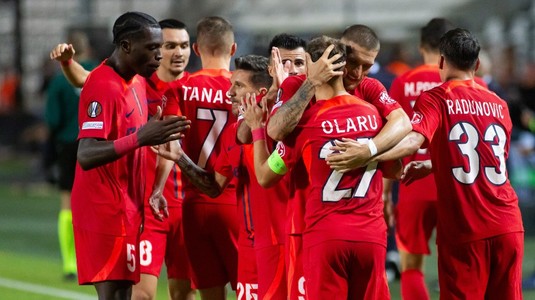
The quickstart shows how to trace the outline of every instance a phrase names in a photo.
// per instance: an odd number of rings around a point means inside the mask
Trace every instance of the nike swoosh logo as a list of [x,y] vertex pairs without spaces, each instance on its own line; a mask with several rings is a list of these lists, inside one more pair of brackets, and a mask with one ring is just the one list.
[[126,113],[126,118],[129,118],[132,114],[134,112],[134,108],[128,113]]

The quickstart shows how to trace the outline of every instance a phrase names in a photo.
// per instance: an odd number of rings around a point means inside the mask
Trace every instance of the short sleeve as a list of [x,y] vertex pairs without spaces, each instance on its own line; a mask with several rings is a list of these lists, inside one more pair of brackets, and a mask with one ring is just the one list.
[[435,132],[439,125],[441,120],[440,115],[440,103],[434,99],[433,94],[429,92],[423,92],[417,99],[414,108],[414,113],[412,117],[411,122],[413,127],[413,131],[417,132],[421,134],[425,137],[425,141],[421,148],[427,148],[431,142],[433,138]]

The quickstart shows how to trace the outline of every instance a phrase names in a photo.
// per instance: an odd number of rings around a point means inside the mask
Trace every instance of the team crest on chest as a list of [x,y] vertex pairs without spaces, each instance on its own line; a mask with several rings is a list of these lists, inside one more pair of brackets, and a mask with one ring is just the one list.
[[423,115],[419,112],[414,112],[413,117],[412,115],[411,123],[413,124],[417,124],[421,123],[422,119],[423,119]]
[[102,111],[102,107],[100,103],[96,101],[92,101],[88,106],[87,111],[87,113],[90,118],[95,118],[100,115]]

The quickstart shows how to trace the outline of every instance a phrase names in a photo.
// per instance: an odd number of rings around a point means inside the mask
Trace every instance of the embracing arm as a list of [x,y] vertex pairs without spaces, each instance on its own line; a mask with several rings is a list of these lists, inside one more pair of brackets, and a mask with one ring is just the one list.
[[389,161],[399,159],[404,157],[415,153],[421,146],[425,140],[424,136],[420,133],[412,131],[407,135],[396,145],[392,148],[386,152],[376,156],[372,158],[372,161]]
[[327,156],[326,161],[332,168],[340,172],[344,172],[364,166],[378,153],[382,153],[393,147],[411,131],[412,127],[408,117],[401,107],[391,111],[386,118],[387,122],[378,134],[367,144],[344,138],[341,142],[337,141],[332,149],[338,151]]

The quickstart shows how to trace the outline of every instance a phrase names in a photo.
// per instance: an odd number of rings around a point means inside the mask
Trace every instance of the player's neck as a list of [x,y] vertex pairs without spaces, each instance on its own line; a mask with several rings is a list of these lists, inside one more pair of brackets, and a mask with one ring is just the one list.
[[430,51],[423,53],[423,61],[425,65],[429,65],[438,66],[438,65],[440,61],[440,53],[436,52],[428,52]]
[[119,54],[115,51],[114,51],[111,56],[107,59],[105,64],[109,66],[121,77],[127,82],[131,80],[136,74],[135,71],[134,71],[125,64],[121,62],[118,56]]
[[325,83],[318,87],[316,87],[315,95],[316,99],[321,100],[325,100],[330,99],[337,96],[344,95],[349,95],[349,94],[345,89],[341,77],[340,77],[331,82]]
[[474,72],[469,71],[455,70],[449,70],[445,75],[445,81],[458,80],[473,80],[475,75]]
[[179,75],[176,75],[166,70],[164,70],[160,65],[160,68],[157,69],[157,75],[160,80],[164,82],[171,82],[179,79],[184,76],[182,71]]
[[201,56],[202,66],[203,69],[219,69],[230,70],[230,58],[225,56],[203,56],[205,55]]

